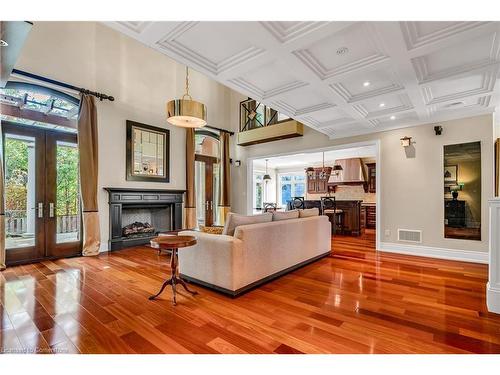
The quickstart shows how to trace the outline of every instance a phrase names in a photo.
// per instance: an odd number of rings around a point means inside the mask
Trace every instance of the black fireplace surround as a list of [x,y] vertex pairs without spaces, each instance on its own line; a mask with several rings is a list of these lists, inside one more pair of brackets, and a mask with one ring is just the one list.
[[[127,188],[104,188],[108,191],[109,197],[109,213],[110,229],[108,245],[109,250],[117,250],[128,247],[147,244],[160,232],[174,230],[178,230],[182,228],[182,207],[184,190],[143,189]],[[146,233],[142,235],[128,236],[124,234],[123,227],[137,222],[148,223],[154,227],[154,232]]]

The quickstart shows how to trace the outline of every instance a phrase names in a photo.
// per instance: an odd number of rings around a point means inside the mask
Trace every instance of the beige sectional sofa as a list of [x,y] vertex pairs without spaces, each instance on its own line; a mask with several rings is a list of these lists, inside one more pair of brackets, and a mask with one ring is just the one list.
[[209,287],[232,296],[236,296],[264,283],[327,255],[331,252],[331,225],[327,216],[314,216],[236,226],[233,236],[212,234],[192,231],[184,231],[180,234],[194,235],[198,240],[196,245],[179,251],[179,267],[181,276],[189,281]]

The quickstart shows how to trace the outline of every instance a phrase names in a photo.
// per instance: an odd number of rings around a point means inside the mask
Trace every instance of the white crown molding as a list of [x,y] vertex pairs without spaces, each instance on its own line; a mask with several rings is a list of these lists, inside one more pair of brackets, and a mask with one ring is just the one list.
[[365,105],[359,104],[353,105],[353,108],[362,116],[366,119],[373,119],[386,116],[392,114],[408,111],[413,109],[413,106],[410,100],[406,94],[400,94],[398,96],[402,104],[397,106],[387,108],[380,110],[369,112]]
[[353,94],[341,83],[335,83],[330,85],[330,88],[343,98],[347,103],[354,103],[363,101],[372,98],[379,96],[388,94],[393,93],[404,90],[404,86],[398,83],[393,83],[389,85],[375,90],[371,90],[361,94]]
[[233,84],[240,87],[243,91],[250,92],[256,95],[255,99],[260,99],[264,100],[284,93],[293,90],[307,86],[308,84],[304,82],[298,81],[293,81],[269,90],[263,90],[242,77],[238,77],[229,81]]
[[417,77],[420,84],[424,84],[438,80],[446,79],[451,77],[484,69],[495,68],[500,65],[500,39],[497,31],[496,32],[485,35],[491,37],[491,45],[489,49],[489,56],[486,58],[480,59],[470,63],[462,64],[446,69],[441,70],[433,73],[429,73],[429,67],[427,61],[427,56],[421,56],[411,59]]
[[405,40],[408,51],[425,46],[438,42],[459,34],[478,27],[488,24],[490,22],[464,22],[450,23],[450,25],[441,29],[428,34],[422,35],[418,33],[417,22],[412,21],[410,22],[400,22],[401,31]]
[[489,107],[491,99],[491,95],[482,96],[477,98],[474,103],[462,106],[456,107],[455,106],[447,108],[448,107],[439,107],[436,105],[431,105],[427,107],[428,113],[429,111],[429,116],[433,116],[442,112],[451,111],[461,110],[473,108],[479,108],[481,109]]
[[152,24],[152,21],[141,21],[133,22],[129,21],[125,22],[121,21],[117,21],[117,25],[118,24],[131,31],[137,34],[141,34],[145,29],[147,27],[151,24]]
[[402,243],[397,243],[381,242],[380,247],[376,250],[383,252],[393,253],[417,256],[434,258],[477,263],[488,264],[488,252],[481,251],[461,250],[446,248],[435,247],[419,245],[410,245]]
[[251,60],[265,53],[265,50],[254,46],[251,46],[235,54],[228,57],[220,62],[216,62],[202,55],[181,43],[176,40],[178,38],[183,34],[197,25],[200,22],[182,22],[160,40],[156,43],[159,48],[168,50],[179,55],[183,58],[198,66],[202,67],[215,75],[218,75],[228,70],[249,62]]
[[497,71],[486,71],[483,75],[481,86],[476,88],[438,97],[434,97],[431,86],[422,86],[422,94],[426,105],[431,105],[455,100],[472,96],[487,94],[493,92],[495,86],[496,80]]
[[301,108],[298,109],[280,100],[277,100],[271,103],[272,108],[287,114],[291,117],[302,116],[311,113],[321,111],[327,109],[334,108],[335,106],[334,104],[325,102],[310,106]]
[[280,43],[285,44],[305,36],[312,32],[313,32],[324,26],[328,25],[328,22],[300,22],[296,25],[289,28],[284,28],[280,22],[270,21],[268,22],[260,22],[263,27],[277,39]]
[[347,64],[342,65],[336,68],[330,69],[325,68],[308,50],[300,50],[294,52],[295,56],[317,75],[322,80],[327,80],[343,74],[351,73],[364,68],[372,67],[383,62],[386,62],[389,58],[382,54],[374,54]]

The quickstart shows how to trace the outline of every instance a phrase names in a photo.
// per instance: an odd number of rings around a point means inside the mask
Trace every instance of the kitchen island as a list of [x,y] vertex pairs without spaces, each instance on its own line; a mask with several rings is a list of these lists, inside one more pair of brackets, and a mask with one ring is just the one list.
[[[354,236],[361,236],[361,206],[363,202],[362,200],[336,200],[337,209],[343,210],[343,234]],[[305,208],[321,208],[321,200],[304,200]],[[289,201],[287,207],[289,209],[291,209],[291,201]]]

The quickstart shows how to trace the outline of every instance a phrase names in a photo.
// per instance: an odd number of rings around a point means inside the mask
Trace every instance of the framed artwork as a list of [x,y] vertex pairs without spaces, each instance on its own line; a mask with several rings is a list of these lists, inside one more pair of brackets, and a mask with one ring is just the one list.
[[458,169],[458,165],[449,165],[444,167],[444,180],[445,184],[450,185],[455,184],[457,183]]
[[169,182],[169,139],[169,130],[128,120],[126,129],[127,134],[126,141],[126,180],[133,181],[164,182]]

